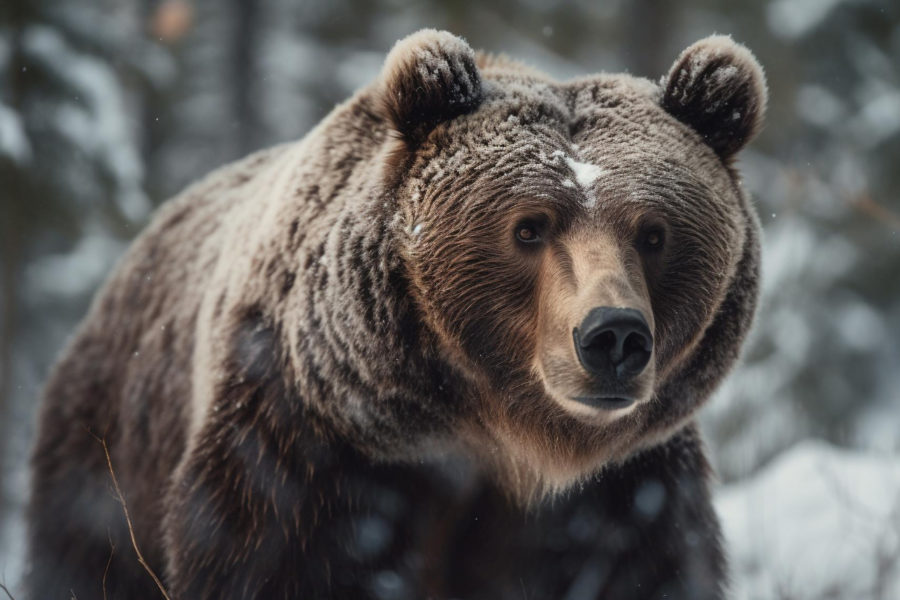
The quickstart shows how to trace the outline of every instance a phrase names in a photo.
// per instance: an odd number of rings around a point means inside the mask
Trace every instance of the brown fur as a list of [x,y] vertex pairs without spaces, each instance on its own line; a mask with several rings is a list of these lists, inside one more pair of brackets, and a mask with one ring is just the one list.
[[[153,585],[128,556],[120,510],[109,494],[104,457],[91,432],[107,440],[142,549],[175,598],[379,597],[378,575],[389,571],[401,579],[409,597],[507,597],[521,594],[520,581],[537,597],[561,597],[585,561],[604,569],[603,597],[720,597],[724,568],[706,487],[707,465],[690,418],[733,364],[754,311],[758,276],[758,227],[731,160],[760,127],[766,94],[761,71],[749,52],[725,38],[710,38],[686,50],[660,87],[646,80],[606,73],[561,83],[508,59],[477,55],[451,34],[426,30],[397,43],[379,80],[340,106],[301,142],[267,150],[217,172],[165,206],[133,246],[99,295],[48,384],[34,460],[34,488],[30,508],[31,598],[96,597],[111,542],[117,546],[108,581],[111,597],[151,597]],[[578,365],[571,330],[594,305],[630,306],[646,313],[655,340],[651,364],[624,392],[638,399],[632,409],[611,412],[575,406],[567,397],[600,386]],[[546,536],[570,530],[570,520],[584,513],[604,528],[557,553]],[[391,524],[390,543],[376,552],[358,548],[360,531],[375,517]],[[542,244],[523,249],[514,238],[521,219],[541,223]],[[639,245],[648,227],[662,228],[667,244],[656,254]],[[648,488],[665,500],[647,519],[635,511]]]

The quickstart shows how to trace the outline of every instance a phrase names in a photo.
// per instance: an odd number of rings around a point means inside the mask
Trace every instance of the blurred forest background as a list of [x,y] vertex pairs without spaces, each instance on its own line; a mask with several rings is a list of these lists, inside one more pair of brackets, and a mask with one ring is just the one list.
[[900,441],[900,2],[865,0],[599,1],[353,0],[1,0],[0,5],[0,476],[0,580],[14,584],[21,561],[21,509],[27,493],[27,460],[42,379],[112,265],[161,202],[213,168],[262,147],[301,137],[336,104],[375,76],[392,42],[423,26],[446,28],[465,37],[473,46],[522,58],[560,78],[598,71],[627,71],[657,80],[686,45],[713,32],[728,33],[751,48],[766,68],[771,94],[767,128],[740,160],[765,228],[764,297],[743,364],[701,416],[719,475],[725,483],[744,481],[802,439],[816,438],[836,446],[896,455]]

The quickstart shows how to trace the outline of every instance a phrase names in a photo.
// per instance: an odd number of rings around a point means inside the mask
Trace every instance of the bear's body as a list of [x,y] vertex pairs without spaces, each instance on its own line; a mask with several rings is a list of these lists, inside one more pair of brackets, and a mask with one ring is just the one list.
[[[301,142],[266,150],[216,172],[162,208],[102,290],[47,386],[34,465],[30,520],[29,598],[157,598],[159,592],[133,552],[122,508],[112,493],[103,439],[126,500],[137,544],[173,598],[719,598],[723,593],[725,564],[706,485],[707,463],[690,417],[732,365],[754,310],[758,273],[757,223],[729,160],[758,129],[765,101],[761,71],[747,51],[720,37],[696,44],[675,64],[662,89],[645,80],[609,74],[561,84],[505,59],[475,58],[464,41],[428,30],[397,44],[380,79],[341,106]],[[630,307],[644,316],[632,375],[608,375],[582,355],[598,348],[578,341],[592,306]]]

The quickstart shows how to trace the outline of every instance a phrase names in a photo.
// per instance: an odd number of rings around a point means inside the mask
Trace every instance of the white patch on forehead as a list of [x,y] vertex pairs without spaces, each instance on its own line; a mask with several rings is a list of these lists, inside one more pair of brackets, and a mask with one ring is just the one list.
[[605,174],[606,170],[596,165],[577,161],[570,157],[566,157],[566,163],[574,173],[577,183],[586,190],[590,188],[593,183],[601,176]]
[[[556,161],[564,161],[571,171],[573,172],[575,181],[568,178],[562,181],[563,187],[570,188],[576,187],[576,183],[585,193],[585,199],[584,203],[586,207],[591,208],[596,204],[596,198],[590,193],[590,188],[598,178],[607,174],[607,170],[597,165],[579,161],[561,150],[555,150],[550,157]],[[577,151],[577,145],[572,147]]]

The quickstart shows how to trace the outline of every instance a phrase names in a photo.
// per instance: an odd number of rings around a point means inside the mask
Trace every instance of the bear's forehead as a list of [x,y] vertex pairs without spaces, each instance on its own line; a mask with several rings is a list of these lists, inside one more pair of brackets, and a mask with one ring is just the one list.
[[660,88],[650,81],[625,75],[598,75],[561,83],[543,79],[501,75],[486,81],[484,102],[476,111],[459,119],[449,130],[451,140],[425,170],[423,184],[441,182],[449,186],[481,184],[515,191],[544,189],[553,195],[565,191],[591,209],[601,197],[641,196],[643,187],[653,187],[663,178],[674,186],[709,186],[715,195],[728,193],[729,177],[721,162],[696,133],[670,115],[659,105]]
[[692,130],[667,113],[659,104],[660,88],[648,80],[620,74],[601,74],[562,83],[534,78],[508,77],[487,82],[484,103],[470,118],[481,123],[484,133],[493,139],[476,141],[476,147],[491,151],[501,151],[503,146],[520,146],[522,138],[553,144],[559,142],[580,146],[582,152],[622,155],[622,151],[683,160],[699,153],[712,156],[712,152]]

